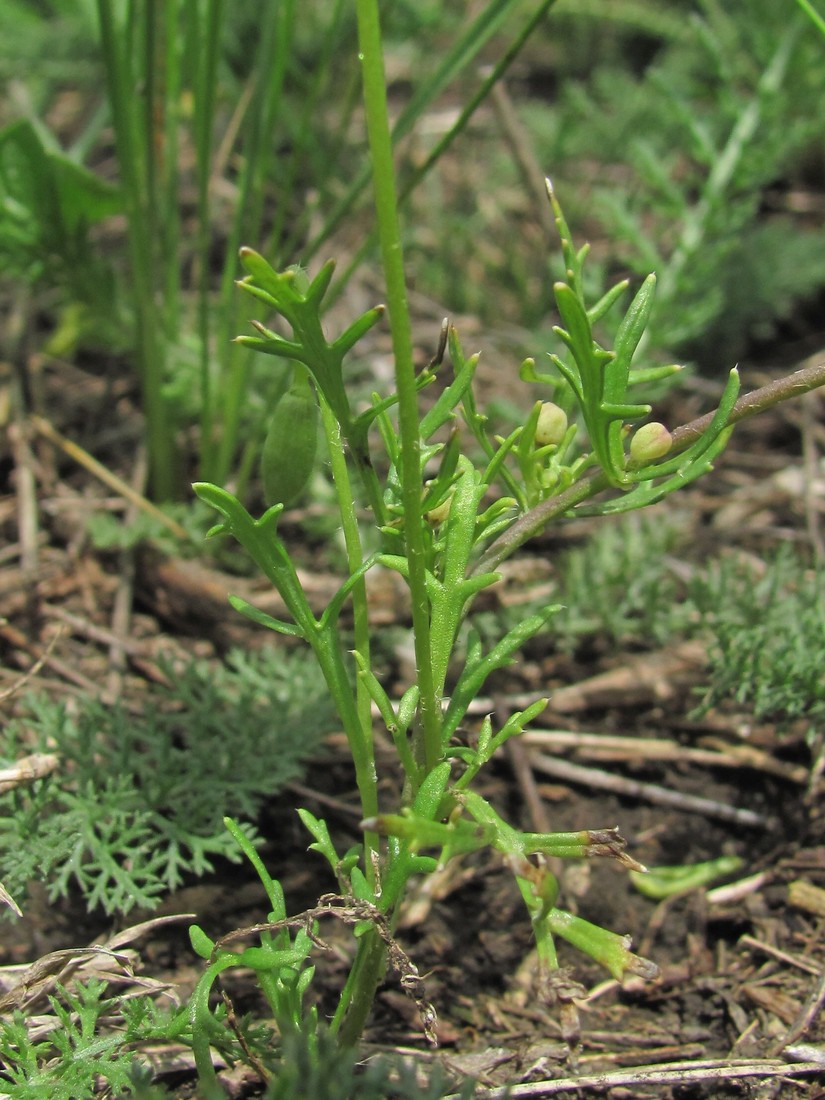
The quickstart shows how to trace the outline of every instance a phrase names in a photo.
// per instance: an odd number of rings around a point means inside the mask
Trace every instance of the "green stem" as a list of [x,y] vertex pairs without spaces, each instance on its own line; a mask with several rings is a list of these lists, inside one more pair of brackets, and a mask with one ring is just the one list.
[[[354,1046],[360,1037],[371,1009],[376,989],[384,973],[386,956],[384,944],[374,930],[368,930],[360,940],[355,961],[342,991],[331,1027],[343,1045]],[[350,572],[356,571],[362,563],[363,552],[344,445],[339,423],[327,402],[318,394]],[[342,712],[346,727],[354,730],[349,734],[350,746],[357,735],[359,752],[353,754],[359,776],[358,783],[363,815],[367,819],[377,812],[377,792],[370,697],[361,677],[357,679],[355,714],[349,718]],[[366,589],[363,580],[352,589],[355,648],[369,668],[370,640]],[[364,868],[368,883],[377,894],[379,885],[376,874],[379,839],[374,831],[364,833]]]
[[[402,188],[398,198],[399,205],[403,205],[459,136],[464,132],[475,113],[502,79],[550,8],[555,4],[556,0],[542,0],[521,31],[483,80],[479,88],[463,108],[459,117],[449,130],[436,144],[423,162],[411,174]],[[353,273],[375,249],[375,234],[371,230],[345,269],[339,274],[328,301],[328,305],[343,291]],[[394,134],[396,144],[399,136]]]
[[422,528],[419,417],[412,349],[412,334],[406,290],[385,82],[378,4],[376,0],[357,0],[356,6],[364,88],[364,97],[380,243],[387,288],[387,300],[395,362],[400,442],[400,466],[415,650],[420,693],[421,743],[415,747],[428,772],[441,758],[441,714],[432,671],[429,601],[427,597],[425,575],[425,548]]
[[370,929],[360,939],[355,961],[341,996],[337,1010],[331,1023],[332,1033],[338,1035],[340,1046],[353,1047],[358,1043],[371,1011],[376,989],[384,974],[386,966],[386,947],[374,928]]
[[[423,745],[416,746],[429,770],[441,757],[440,708],[434,687],[430,635],[430,609],[426,591],[425,554],[422,526],[419,418],[412,349],[411,325],[407,300],[397,208],[377,0],[356,0],[368,134],[372,163],[376,210],[385,276],[396,373],[401,448],[400,470],[405,518],[416,659],[417,663]],[[332,1026],[343,1046],[354,1046],[361,1036],[386,964],[386,947],[373,929],[362,936],[353,968],[341,996]]]
[[[508,21],[512,22],[520,5],[519,0],[487,0],[475,18],[466,20],[456,41],[440,55],[434,72],[421,82],[395,121],[391,137],[395,146],[411,132],[416,122],[453,81],[474,62],[485,45]],[[307,264],[320,248],[337,230],[347,217],[369,181],[370,166],[366,165],[358,174],[327,220],[323,228],[304,252],[302,263]],[[359,11],[358,15],[360,36],[361,16]]]
[[163,8],[164,64],[165,68],[163,114],[163,162],[157,202],[162,218],[163,264],[165,269],[164,292],[164,307],[167,337],[173,346],[178,343],[180,326],[183,316],[181,305],[181,214],[179,164],[179,138],[182,131],[182,90],[183,68],[178,4],[169,3]]
[[[350,573],[356,572],[363,562],[363,551],[345,451],[339,424],[328,404],[319,393],[321,412],[345,544]],[[370,637],[366,588],[363,577],[352,590],[354,625],[354,645],[363,662],[363,666],[368,668],[370,661]],[[364,760],[370,773],[375,776],[374,747],[372,737],[371,699],[362,678],[358,676],[356,688],[356,705],[361,733]],[[365,872],[371,887],[376,889],[375,861],[378,851],[378,835],[369,831],[365,836]],[[378,803],[374,790],[367,804],[362,791],[362,811],[365,818],[370,817]]]
[[823,35],[825,35],[825,20],[816,10],[808,0],[797,0],[798,5],[806,14]]

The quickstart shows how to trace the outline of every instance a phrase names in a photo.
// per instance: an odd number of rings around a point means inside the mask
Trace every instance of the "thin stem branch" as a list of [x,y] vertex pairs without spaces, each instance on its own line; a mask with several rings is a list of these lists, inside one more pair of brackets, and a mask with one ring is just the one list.
[[806,14],[823,35],[825,35],[825,19],[818,13],[809,0],[797,0],[798,5]]
[[[604,474],[600,472],[583,479],[557,496],[549,498],[528,511],[490,545],[472,570],[475,574],[494,570],[528,540],[538,535],[551,520],[561,516],[608,487],[608,481]],[[779,403],[802,395],[825,384],[825,361],[778,379],[743,396],[735,404],[729,418],[730,425],[764,412]],[[714,414],[709,413],[673,430],[672,454],[687,449],[708,428]]]
[[[363,551],[345,452],[339,424],[326,401],[319,395],[322,418],[347,554],[348,566],[351,573],[357,572],[363,562]],[[354,628],[354,647],[367,668],[370,660],[370,636],[365,582],[362,578],[352,589]],[[361,737],[370,772],[375,775],[374,747],[372,737],[371,699],[361,678],[356,682],[356,705],[361,731]],[[378,852],[378,836],[368,831],[365,835],[365,874],[372,888],[376,888],[375,857]],[[365,818],[378,803],[374,786],[366,802],[362,791],[362,810]]]
[[198,33],[195,76],[194,115],[197,193],[196,254],[198,258],[197,287],[197,317],[201,402],[200,447],[200,466],[203,476],[214,476],[209,464],[215,445],[213,434],[215,425],[216,401],[212,379],[210,338],[214,311],[210,293],[211,199],[210,186],[213,132],[224,7],[222,0],[209,0],[202,24],[200,19],[191,30]]

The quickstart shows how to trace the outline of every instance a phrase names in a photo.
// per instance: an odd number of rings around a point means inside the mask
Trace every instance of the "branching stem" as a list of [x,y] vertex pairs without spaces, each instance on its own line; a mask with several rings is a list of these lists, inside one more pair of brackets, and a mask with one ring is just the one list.
[[[607,477],[601,472],[584,478],[559,495],[543,501],[523,515],[490,545],[473,569],[476,574],[492,571],[526,542],[537,535],[552,520],[561,516],[608,487]],[[733,424],[761,413],[783,401],[798,397],[825,384],[825,361],[776,380],[741,397],[734,406],[728,422]],[[673,430],[672,454],[685,450],[706,431],[714,414],[709,413]]]

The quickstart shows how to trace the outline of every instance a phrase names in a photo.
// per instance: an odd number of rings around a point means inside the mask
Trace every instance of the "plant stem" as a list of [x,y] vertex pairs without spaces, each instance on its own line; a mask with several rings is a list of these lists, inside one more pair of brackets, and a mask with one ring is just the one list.
[[352,1047],[358,1043],[371,1010],[376,989],[383,976],[386,965],[386,947],[376,931],[371,928],[361,937],[355,961],[340,999],[337,1011],[331,1023],[331,1029],[337,1036],[341,1046]]
[[[392,141],[396,144],[411,131],[416,122],[439,95],[448,87],[451,82],[472,64],[486,43],[505,23],[514,19],[520,0],[489,0],[480,10],[476,17],[467,21],[458,38],[439,60],[435,70],[426,81],[421,83],[396,119],[392,133]],[[321,231],[304,251],[302,263],[307,264],[325,242],[332,236],[347,217],[369,181],[370,165],[365,165],[327,219]],[[361,15],[359,11],[358,17],[360,38]]]
[[415,746],[416,752],[428,772],[441,758],[441,714],[432,671],[429,602],[426,589],[425,550],[422,528],[419,417],[412,349],[412,338],[397,208],[397,197],[388,114],[378,5],[377,0],[357,0],[356,6],[362,66],[366,117],[372,167],[376,211],[383,264],[387,286],[387,300],[394,352],[400,439],[400,471],[411,598],[414,640],[420,698],[420,743]]
[[[326,401],[319,393],[320,406],[346,549],[349,569],[352,574],[362,565],[363,551],[340,426]],[[370,641],[366,588],[363,577],[352,591],[354,626],[354,645],[365,666],[369,667]],[[371,775],[375,775],[374,747],[372,737],[371,699],[361,677],[356,682],[356,703],[365,758]],[[377,887],[375,860],[378,850],[378,836],[368,831],[365,835],[365,871],[367,879],[373,889]],[[378,806],[374,783],[370,798],[366,800],[362,791],[362,812],[365,818],[370,817]]]
[[[387,300],[393,344],[399,414],[400,468],[416,659],[417,663],[422,740],[415,748],[429,771],[441,756],[441,714],[433,680],[430,629],[430,608],[426,590],[425,552],[422,528],[419,416],[412,350],[411,326],[406,293],[386,95],[377,0],[357,0],[356,7],[363,74],[364,95],[380,243],[387,286]],[[372,1007],[376,989],[386,966],[386,947],[373,928],[362,935],[353,967],[342,993],[332,1026],[342,1046],[353,1046],[358,1042]],[[368,841],[364,848],[369,859]]]
[[799,6],[808,16],[821,33],[825,36],[825,20],[816,10],[808,0],[796,0]]
[[[436,144],[423,162],[412,173],[406,181],[398,197],[399,205],[403,205],[455,141],[466,129],[474,114],[500,82],[550,8],[555,4],[556,0],[542,0],[513,41],[464,106],[457,120]],[[353,273],[375,249],[375,234],[371,230],[346,267],[338,276],[327,303],[335,299],[344,289]],[[397,132],[393,137],[397,143],[398,137]]]
[[[800,370],[771,382],[740,397],[731,411],[728,423],[733,424],[762,413],[784,401],[802,396],[806,393],[825,385],[825,360],[823,362]],[[673,430],[673,453],[687,449],[706,429],[713,417],[714,413],[708,413]]]

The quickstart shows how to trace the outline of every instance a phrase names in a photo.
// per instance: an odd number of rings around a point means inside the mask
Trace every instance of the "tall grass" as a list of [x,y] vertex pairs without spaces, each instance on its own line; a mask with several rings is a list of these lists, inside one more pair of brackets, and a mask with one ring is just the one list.
[[[128,221],[129,262],[136,327],[135,350],[147,421],[152,491],[161,500],[178,495],[181,485],[178,433],[196,406],[199,424],[198,476],[222,483],[244,478],[260,442],[268,404],[279,379],[254,382],[249,352],[231,341],[244,322],[234,290],[239,245],[252,240],[277,262],[308,262],[348,218],[369,244],[358,253],[361,259],[375,248],[366,194],[371,168],[352,141],[359,73],[340,58],[341,45],[354,34],[353,13],[344,1],[298,5],[296,0],[264,5],[229,5],[221,0],[170,0],[166,3],[97,1],[101,52]],[[393,127],[394,143],[406,137],[440,94],[472,71],[481,51],[495,33],[516,45],[506,55],[509,65],[553,0],[541,0],[526,17],[516,0],[492,0],[445,45],[432,72],[418,82]],[[495,83],[487,76],[465,112],[439,145],[440,156]],[[189,194],[194,194],[194,213],[185,211]]]

